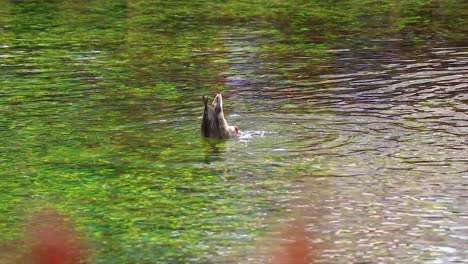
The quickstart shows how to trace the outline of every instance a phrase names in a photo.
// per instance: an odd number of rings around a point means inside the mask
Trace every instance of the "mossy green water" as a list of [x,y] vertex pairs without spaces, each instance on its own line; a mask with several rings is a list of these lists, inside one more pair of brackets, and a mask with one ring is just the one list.
[[[237,249],[252,242],[263,229],[262,222],[268,212],[280,209],[274,202],[288,196],[280,184],[295,178],[313,174],[316,162],[287,162],[291,156],[280,151],[252,157],[240,142],[206,142],[199,137],[199,117],[201,113],[201,95],[211,95],[219,91],[229,92],[222,74],[229,68],[228,48],[222,37],[232,32],[243,32],[259,39],[258,44],[248,50],[267,63],[283,63],[293,57],[304,56],[317,60],[310,65],[327,65],[329,50],[355,45],[374,48],[367,39],[401,37],[410,45],[420,45],[430,38],[455,43],[463,42],[466,4],[461,1],[288,1],[96,1],[85,2],[35,1],[4,1],[0,2],[0,180],[0,240],[10,240],[20,236],[21,224],[26,215],[42,208],[55,208],[68,214],[87,233],[96,253],[97,263],[197,263],[208,262],[213,255],[243,255]],[[238,106],[248,112],[259,110],[257,105]],[[229,156],[240,154],[249,157],[229,162]],[[301,112],[295,104],[285,104],[284,109]],[[262,143],[274,147],[273,136]]]

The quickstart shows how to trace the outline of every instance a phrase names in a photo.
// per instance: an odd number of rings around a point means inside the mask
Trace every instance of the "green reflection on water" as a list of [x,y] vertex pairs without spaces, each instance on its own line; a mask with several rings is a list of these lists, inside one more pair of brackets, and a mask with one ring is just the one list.
[[[401,37],[415,46],[422,39],[442,39],[456,43],[463,40],[463,1],[241,1],[189,1],[183,2],[161,1],[125,1],[51,2],[37,1],[17,2],[0,0],[0,46],[0,126],[1,148],[0,167],[2,183],[0,187],[0,239],[7,240],[18,237],[22,215],[44,207],[54,207],[66,212],[86,231],[95,245],[97,262],[161,261],[170,263],[199,260],[223,250],[213,247],[230,248],[250,241],[260,231],[259,214],[273,209],[270,193],[277,194],[278,199],[284,195],[276,186],[275,177],[293,174],[298,178],[315,165],[293,163],[270,174],[273,178],[257,178],[258,182],[241,181],[224,170],[209,165],[213,162],[222,162],[229,153],[229,143],[206,143],[199,138],[200,96],[225,90],[225,80],[219,75],[228,68],[227,48],[223,40],[223,33],[240,30],[264,40],[252,52],[268,61],[284,60],[292,56],[323,58],[327,50],[352,44],[367,45],[365,39]],[[270,191],[258,192],[259,187]]]

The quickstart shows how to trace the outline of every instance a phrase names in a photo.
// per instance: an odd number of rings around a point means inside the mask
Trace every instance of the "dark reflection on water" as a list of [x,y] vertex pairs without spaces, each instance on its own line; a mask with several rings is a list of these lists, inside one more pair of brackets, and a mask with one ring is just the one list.
[[[275,220],[286,225],[295,215],[302,215],[315,245],[321,246],[320,260],[325,263],[397,262],[408,263],[431,262],[435,263],[462,262],[466,259],[468,209],[466,203],[468,168],[468,46],[458,36],[462,19],[445,20],[452,11],[458,19],[460,1],[440,8],[435,1],[420,9],[410,4],[415,17],[407,17],[395,6],[370,16],[363,4],[342,3],[310,6],[306,2],[292,6],[289,1],[280,1],[268,9],[248,8],[250,4],[206,2],[183,5],[175,2],[152,4],[146,1],[127,3],[93,1],[86,5],[71,3],[7,3],[1,12],[4,25],[0,30],[5,43],[0,43],[0,175],[3,180],[0,186],[2,241],[18,237],[18,217],[44,205],[60,207],[89,231],[90,240],[96,245],[96,262],[224,263],[261,262],[266,257],[251,249],[261,232],[268,231]],[[226,142],[199,139],[201,95],[211,95],[223,91],[227,121],[240,126],[242,133],[239,139]],[[339,12],[352,8],[348,17]]]
[[[436,263],[463,262],[466,258],[467,227],[466,184],[468,169],[467,129],[468,59],[468,47],[430,48],[423,51],[401,50],[397,47],[388,47],[384,50],[364,50],[356,48],[330,51],[327,60],[327,73],[312,77],[307,67],[311,58],[294,58],[273,64],[261,60],[248,50],[254,50],[256,35],[226,39],[231,50],[228,56],[237,57],[231,63],[230,74],[225,73],[234,105],[252,104],[257,106],[254,110],[242,109],[235,117],[242,127],[250,127],[267,133],[253,134],[242,151],[259,159],[268,152],[268,158],[263,157],[261,164],[270,172],[287,176],[292,171],[299,175],[328,177],[307,179],[292,184],[298,198],[289,202],[310,221],[309,231],[321,235],[317,245],[326,244],[328,248],[322,252],[321,261],[337,263],[364,262],[432,262]],[[229,156],[233,164],[244,162],[244,157]],[[250,164],[240,169],[241,173],[252,170],[257,165]],[[273,161],[275,156],[284,158],[278,163]],[[291,64],[297,67],[290,70]]]

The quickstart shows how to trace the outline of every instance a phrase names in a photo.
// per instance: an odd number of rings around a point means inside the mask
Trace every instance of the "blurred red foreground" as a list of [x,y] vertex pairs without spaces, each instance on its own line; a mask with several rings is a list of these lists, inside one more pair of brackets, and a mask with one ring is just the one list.
[[297,224],[284,232],[281,239],[286,242],[281,243],[280,248],[275,256],[274,255],[273,264],[311,264],[315,263],[313,257],[311,250],[311,245],[307,239],[307,236],[304,228],[302,224]]
[[[90,263],[90,251],[87,242],[74,229],[72,224],[62,215],[53,211],[44,211],[36,215],[26,227],[26,235],[24,240],[0,246],[0,263],[50,264],[77,264]],[[313,257],[310,251],[311,247],[307,239],[304,228],[301,224],[297,224],[285,231],[281,237],[281,242],[277,251],[272,256],[273,264],[310,264],[314,263]]]
[[11,264],[15,263],[28,264],[81,264],[90,262],[89,257],[90,253],[86,242],[74,229],[72,224],[62,215],[53,211],[45,211],[35,215],[26,227],[24,239],[16,242],[0,246],[0,263]]

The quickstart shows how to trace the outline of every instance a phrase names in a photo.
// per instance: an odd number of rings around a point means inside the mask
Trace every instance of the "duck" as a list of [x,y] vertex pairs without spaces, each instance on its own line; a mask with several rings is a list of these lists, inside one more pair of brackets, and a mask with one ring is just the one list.
[[240,133],[238,126],[230,126],[224,116],[223,107],[223,101],[221,93],[217,93],[211,105],[209,105],[207,96],[202,97],[204,104],[204,109],[201,127],[201,136],[207,138],[221,139],[238,138]]

